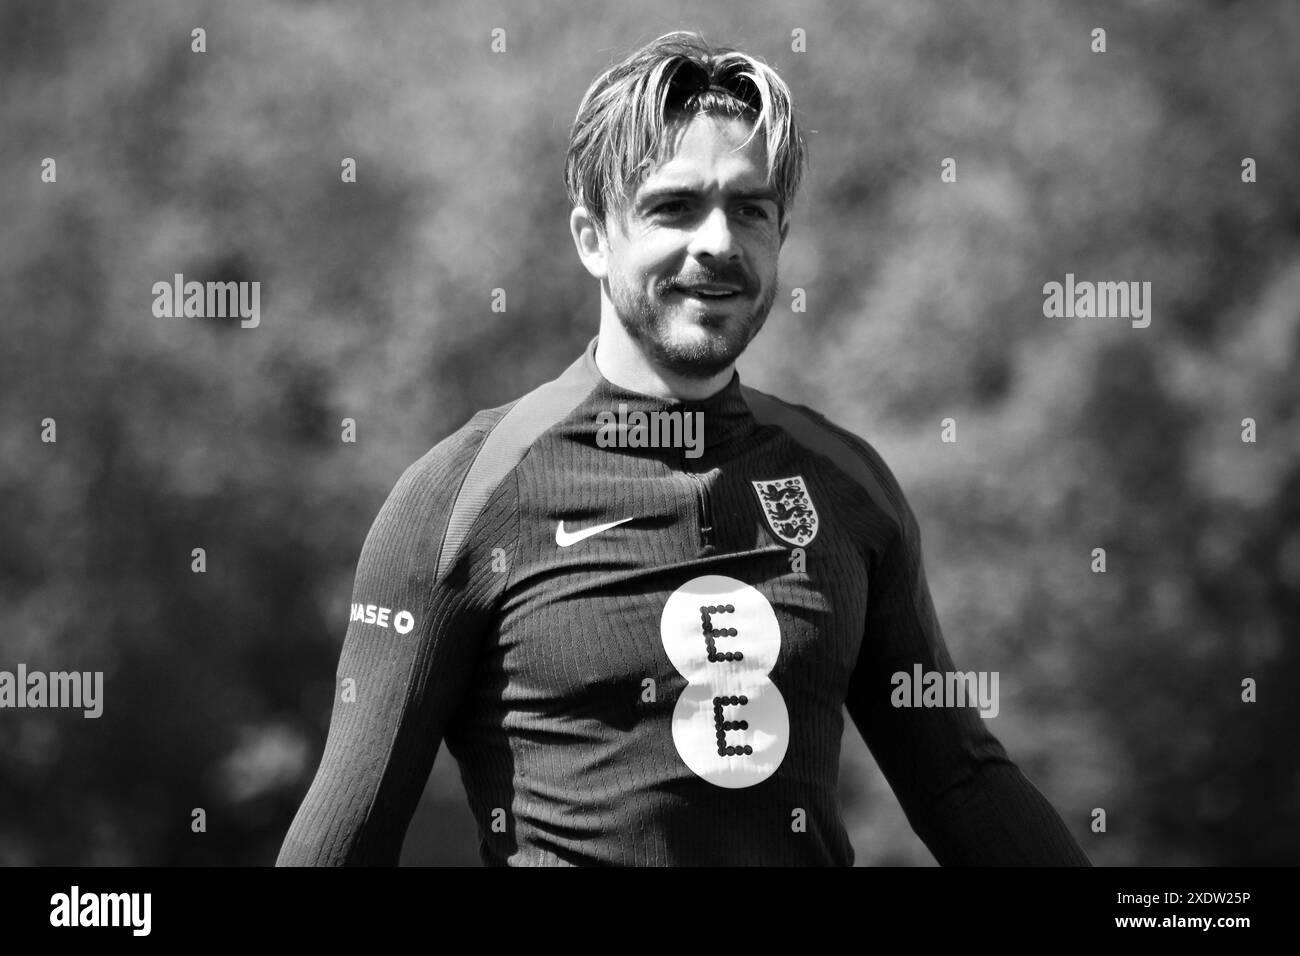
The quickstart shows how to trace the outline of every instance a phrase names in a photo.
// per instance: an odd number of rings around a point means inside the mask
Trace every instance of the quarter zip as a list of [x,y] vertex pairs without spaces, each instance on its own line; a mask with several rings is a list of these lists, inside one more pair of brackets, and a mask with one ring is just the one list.
[[690,465],[683,449],[682,463],[683,471],[692,481],[695,486],[698,511],[699,538],[701,547],[707,548],[712,546],[714,532],[712,518],[709,488],[706,479],[702,476],[690,470]]

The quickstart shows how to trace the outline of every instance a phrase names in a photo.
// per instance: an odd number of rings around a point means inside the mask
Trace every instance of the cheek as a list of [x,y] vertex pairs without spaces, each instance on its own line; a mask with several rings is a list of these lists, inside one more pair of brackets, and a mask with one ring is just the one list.
[[678,271],[672,259],[643,255],[635,263],[631,263],[625,274],[628,281],[642,289],[652,292],[657,284],[667,278],[676,276]]
[[765,263],[771,262],[773,266],[781,247],[779,228],[774,223],[759,229],[755,229],[751,239],[751,251],[759,259]]
[[771,239],[766,239],[754,249],[754,256],[753,260],[756,271],[762,276],[769,277],[775,275],[777,271],[780,248],[779,237],[774,235]]
[[681,237],[669,230],[656,229],[646,231],[636,236],[635,242],[625,250],[629,262],[633,264],[633,271],[644,278],[661,277],[665,275],[676,275],[685,257],[686,244]]

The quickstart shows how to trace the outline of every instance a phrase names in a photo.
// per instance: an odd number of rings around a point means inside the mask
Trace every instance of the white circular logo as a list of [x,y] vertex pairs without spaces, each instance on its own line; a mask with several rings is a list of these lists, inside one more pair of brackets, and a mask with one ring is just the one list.
[[394,629],[400,634],[405,634],[412,630],[414,626],[414,620],[413,615],[409,612],[404,610],[398,612],[394,618]]
[[780,627],[770,602],[754,587],[724,575],[704,575],[682,584],[666,601],[661,618],[661,638],[670,661],[688,682],[673,711],[672,735],[679,754],[690,769],[713,785],[729,788],[751,787],[773,774],[785,756],[789,739],[789,715],[781,693],[768,677],[777,660],[781,645]]

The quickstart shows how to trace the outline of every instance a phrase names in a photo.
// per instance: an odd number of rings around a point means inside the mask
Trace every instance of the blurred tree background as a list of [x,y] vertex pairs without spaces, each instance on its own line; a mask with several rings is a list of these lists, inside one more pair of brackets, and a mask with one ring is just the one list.
[[[1300,109],[1300,7],[1293,3],[874,0],[660,3],[645,13],[601,3],[78,2],[6,0],[0,7],[0,402],[0,669],[104,670],[104,713],[0,710],[0,864],[270,864],[322,750],[356,559],[367,528],[402,469],[479,409],[502,404],[559,374],[597,330],[598,292],[572,252],[561,173],[569,122],[590,79],[636,45],[681,27],[764,56],[791,82],[813,159],[781,263],[782,295],[739,370],[747,383],[815,408],[874,443],[898,475],[922,523],[930,584],[958,666],[1001,672],[1002,707],[991,727],[1100,864],[1294,864],[1300,861],[1300,633]],[[851,725],[842,776],[846,818],[860,864],[932,864]],[[476,863],[475,836],[453,759],[442,752],[411,830],[402,861]],[[1044,319],[1042,285],[1065,277],[1152,282],[1153,321]],[[173,277],[261,281],[262,323],[154,317],[152,286]],[[938,441],[943,418],[958,420],[957,444]],[[1259,703],[1241,702],[1242,678],[1258,680]],[[942,158],[957,159],[958,182],[940,182]],[[340,442],[341,419],[357,420],[358,442]],[[339,181],[343,157],[357,160],[356,184]],[[1107,549],[1107,574],[1089,570],[1094,547]],[[57,183],[40,182],[42,158],[57,160]],[[207,30],[207,53],[191,53],[192,28]],[[1242,158],[1258,162],[1258,183],[1241,182]],[[190,572],[194,547],[207,549],[207,573]],[[1259,442],[1241,442],[1244,417],[1258,421]],[[57,444],[39,440],[45,417],[57,420]],[[1107,52],[1091,52],[1093,27],[1107,29]],[[791,311],[792,288],[807,290],[807,312]],[[1107,810],[1106,833],[1088,829],[1096,807]],[[507,312],[490,311],[496,287],[507,290]],[[207,811],[207,833],[190,831],[197,807]]]

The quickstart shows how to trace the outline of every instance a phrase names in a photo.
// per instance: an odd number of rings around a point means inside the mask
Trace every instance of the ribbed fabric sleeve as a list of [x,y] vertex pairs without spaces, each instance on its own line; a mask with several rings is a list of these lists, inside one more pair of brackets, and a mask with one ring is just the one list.
[[387,499],[366,538],[358,564],[352,596],[352,612],[339,661],[330,728],[319,769],[282,845],[276,865],[396,865],[410,819],[421,795],[448,721],[465,691],[483,640],[494,590],[503,576],[490,574],[490,562],[466,562],[461,571],[435,580],[436,565],[454,496],[497,412],[483,412],[407,469]]
[[1051,805],[1008,756],[975,707],[893,707],[894,673],[913,673],[917,663],[923,672],[953,673],[957,670],[943,638],[926,579],[918,523],[897,481],[876,451],[858,438],[854,440],[895,514],[897,531],[872,572],[864,639],[846,698],[847,709],[898,798],[911,825],[941,865],[1092,865]]

